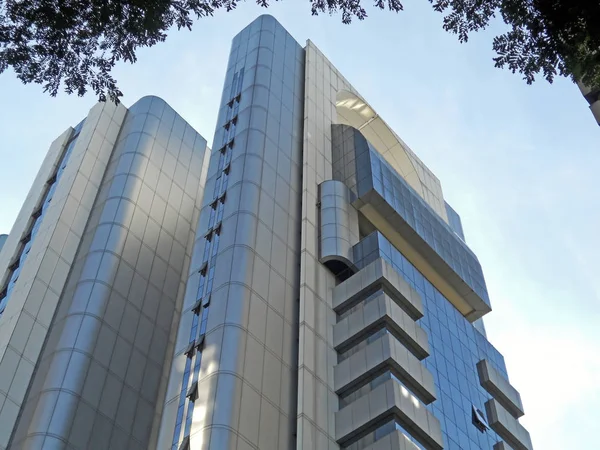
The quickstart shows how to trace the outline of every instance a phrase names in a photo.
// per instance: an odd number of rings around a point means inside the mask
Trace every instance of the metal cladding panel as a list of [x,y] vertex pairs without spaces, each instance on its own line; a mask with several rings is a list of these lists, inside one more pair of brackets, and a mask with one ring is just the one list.
[[486,402],[485,407],[489,425],[497,434],[515,450],[532,450],[533,448],[529,432],[505,409],[494,399],[491,399]]
[[[196,238],[167,396],[167,405],[159,439],[159,448],[176,448],[188,438],[192,449],[225,448],[239,437],[257,448],[292,448],[292,431],[296,423],[298,294],[300,230],[304,79],[304,50],[273,17],[264,15],[256,19],[233,39],[207,177],[206,194],[196,231]],[[198,400],[186,398],[187,387],[198,381]],[[189,343],[200,339],[201,334],[204,344],[197,351],[185,354]]]
[[524,415],[523,407],[519,392],[509,383],[507,379],[485,359],[477,362],[477,367],[480,383],[498,402],[516,418],[518,418]]
[[354,258],[353,246],[359,241],[358,212],[351,204],[353,194],[341,181],[329,180],[320,184],[320,262],[327,265],[332,271],[340,273],[346,270],[350,274],[354,271],[353,256]]
[[207,143],[160,98],[144,97],[130,108],[112,152],[72,267],[47,339],[13,443],[14,448],[29,448],[44,438],[43,448],[51,448],[58,439],[74,448],[142,449],[148,446],[155,413],[162,400],[159,390],[164,363],[168,358],[169,337],[173,319],[179,309],[181,280],[187,269],[185,253],[197,209],[196,201],[202,190],[197,181],[186,185],[188,178],[199,179]]
[[[125,108],[108,103],[101,103],[94,106],[84,121],[69,129],[53,142],[41,167],[4,248],[0,255],[1,279],[0,312],[0,391],[5,392],[6,398],[0,408],[0,450],[7,447],[19,423],[27,422],[24,406],[28,403],[29,388],[35,373],[41,350],[44,345],[71,267],[98,191],[99,186],[125,113]],[[5,270],[9,259],[13,259],[9,270]]]

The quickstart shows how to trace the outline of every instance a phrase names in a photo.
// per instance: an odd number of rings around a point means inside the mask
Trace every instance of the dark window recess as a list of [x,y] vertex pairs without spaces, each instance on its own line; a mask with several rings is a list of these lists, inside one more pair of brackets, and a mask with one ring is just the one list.
[[324,263],[324,264],[341,282],[347,279],[354,274],[354,270],[343,262],[336,260],[331,260]]
[[241,93],[239,94],[228,102],[227,104],[230,108],[234,106],[234,102],[235,102],[239,103],[241,99]]
[[230,100],[227,104],[227,106],[231,108],[233,107],[235,102],[240,103],[241,98],[241,94],[238,94],[238,95]]
[[202,304],[202,299],[200,299],[196,301],[192,308],[192,312],[197,315],[199,314]]
[[234,138],[232,138],[228,143],[227,145],[229,148],[233,148],[234,144]]
[[179,448],[179,450],[190,450],[190,438],[189,436],[185,436]]
[[472,406],[472,421],[475,426],[480,432],[484,433],[489,430],[489,426],[482,412],[477,408],[473,405]]
[[191,358],[194,354],[195,345],[195,341],[193,341],[189,343],[184,353],[187,357]]
[[222,222],[217,223],[213,229],[213,230],[215,234],[220,235],[221,230],[222,226]]
[[208,261],[205,261],[202,265],[199,271],[202,275],[206,275],[206,273],[208,266]]
[[224,128],[227,130],[229,130],[231,126],[231,125],[235,125],[237,124],[238,116],[236,115],[224,125]]
[[210,305],[211,298],[210,294],[206,296],[203,301],[202,304],[203,307],[206,307]]
[[57,177],[55,173],[47,182],[46,184],[50,185],[54,184],[57,180]]
[[223,168],[223,172],[226,174],[229,174],[230,170],[231,163],[230,165],[229,161],[228,164],[227,162]]
[[223,154],[225,153],[227,148],[227,144],[224,145],[224,146],[219,149],[219,152]]
[[210,206],[212,209],[216,209],[219,198],[215,198],[210,204]]
[[212,237],[213,229],[211,228],[204,236],[204,237],[209,243],[212,239]]
[[39,207],[32,213],[33,220],[34,219],[36,219],[40,217],[43,211],[43,205]]
[[226,198],[226,192],[223,192],[219,198],[217,199],[222,203],[224,203]]
[[186,396],[190,401],[194,402],[198,397],[198,383],[194,382],[190,387],[187,392]]
[[[19,266],[20,262],[20,258],[17,258],[8,268],[9,270],[14,272]],[[19,255],[18,255],[19,257],[21,256]]]
[[196,347],[199,351],[202,351],[204,346],[205,338],[205,334],[201,334],[199,338]]

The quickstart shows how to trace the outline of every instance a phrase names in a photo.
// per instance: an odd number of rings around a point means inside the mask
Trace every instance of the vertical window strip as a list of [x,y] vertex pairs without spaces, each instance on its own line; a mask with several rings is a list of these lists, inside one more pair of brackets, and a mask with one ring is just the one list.
[[225,120],[226,125],[231,120],[233,116],[233,112],[232,108],[227,108],[227,109]]
[[224,199],[221,201],[219,201],[216,216],[216,222],[214,223],[218,223],[223,219],[224,205]]
[[179,436],[181,432],[181,428],[183,419],[183,415],[185,406],[185,398],[187,387],[187,381],[189,381],[189,377],[192,359],[190,358],[186,358],[186,363],[184,373],[184,380],[180,393],[180,399],[177,412],[175,430],[174,436],[172,444],[172,450],[176,450],[179,440]]
[[75,127],[69,140],[65,146],[59,160],[59,163],[48,180],[43,198],[39,207],[33,213],[31,223],[25,237],[21,241],[20,248],[15,259],[16,262],[12,265],[4,288],[0,290],[0,317],[2,316],[9,301],[10,296],[19,277],[22,267],[26,260],[31,248],[32,242],[40,228],[43,218],[50,204],[56,190],[59,181],[65,169],[84,122],[83,120]]
[[239,72],[238,81],[237,88],[236,86],[236,91],[234,95],[232,95],[232,97],[236,97],[236,96],[241,94],[242,87],[244,76],[244,67],[242,67]]
[[236,72],[233,77],[233,78],[230,91],[230,98],[235,97],[235,93],[237,89],[238,83],[238,79],[240,72]]
[[[213,194],[213,199],[220,199],[211,205],[209,224],[209,230],[211,230],[206,239],[202,266],[207,263],[208,271],[200,277],[200,283],[197,294],[197,301],[201,302],[211,295],[215,271],[215,266],[220,238],[220,230],[216,231],[213,236],[212,230],[222,219],[228,179],[228,172],[227,165],[231,160],[233,141],[236,126],[233,121],[224,135],[223,146],[227,148],[219,157],[218,168],[219,174],[216,179]],[[191,365],[194,358],[193,371],[190,384],[190,371],[184,372],[184,378],[180,395],[180,402],[178,410],[173,441],[172,450],[177,450],[183,422],[183,415],[188,387],[192,385],[198,381],[201,365],[203,348],[199,346],[191,357],[187,356],[186,369]],[[209,308],[209,304],[207,301],[202,308],[199,333],[197,329],[198,317],[198,309],[194,314],[194,320],[190,336],[190,342],[199,342],[206,332]],[[234,74],[232,85],[232,96],[234,102],[230,102],[227,117],[234,106],[239,109],[239,103],[244,71],[242,67],[239,73]],[[183,432],[183,439],[189,438],[193,419],[194,403],[195,399],[188,399],[186,417]]]
[[[202,358],[203,348],[197,348],[191,383],[191,386],[198,381]],[[188,401],[188,407],[184,431],[184,437],[189,436],[191,429],[192,419],[193,417],[194,401],[190,399]],[[199,336],[202,336],[205,332],[206,328],[206,324],[208,316],[208,306],[203,308],[202,317]],[[187,393],[183,392],[183,397],[185,401],[185,394]]]

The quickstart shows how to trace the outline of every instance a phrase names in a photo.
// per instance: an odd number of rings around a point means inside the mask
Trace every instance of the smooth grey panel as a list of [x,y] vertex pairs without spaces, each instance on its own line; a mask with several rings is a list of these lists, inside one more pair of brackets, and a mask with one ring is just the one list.
[[440,450],[444,449],[441,428],[439,422],[434,415],[422,406],[418,408],[413,404],[411,399],[403,393],[401,385],[392,380],[388,380],[367,394],[335,413],[336,438],[338,443],[344,446],[349,444],[367,433],[386,417],[396,417],[406,429],[410,431],[427,449]]
[[529,432],[498,402],[494,399],[491,399],[486,402],[485,406],[488,422],[491,428],[512,447],[516,450],[532,450],[533,448]]
[[498,402],[516,418],[518,418],[524,415],[523,406],[519,392],[514,388],[502,374],[491,365],[489,361],[484,359],[477,363],[477,369],[481,386],[485,388]]
[[397,430],[378,440],[373,444],[365,448],[364,450],[418,450],[418,447],[404,434],[401,431]]
[[319,261],[331,268],[334,272],[343,270],[336,262],[342,264],[350,274],[355,270],[353,246],[357,244],[359,239],[358,218],[358,211],[350,204],[353,200],[353,194],[341,181],[329,180],[320,184],[319,188],[320,192],[320,256]]
[[383,371],[391,369],[396,376],[422,401],[427,404],[432,403],[436,398],[435,388],[432,373],[400,344],[397,340],[386,334],[370,343],[364,348],[338,364],[334,368],[334,379],[336,391],[340,395],[352,392],[369,380],[375,377]]
[[376,290],[383,288],[386,293],[415,320],[423,317],[423,307],[421,298],[417,291],[409,285],[400,273],[393,268],[389,263],[382,258],[377,258],[351,277],[338,285],[333,290],[333,308],[339,314],[349,309],[367,297]]
[[350,315],[337,322],[333,329],[333,345],[339,352],[343,352],[356,343],[361,341],[383,327],[387,329],[397,338],[419,359],[423,359],[429,356],[429,346],[426,332],[386,294],[381,291],[368,297],[368,302],[364,304],[360,303],[352,309]]

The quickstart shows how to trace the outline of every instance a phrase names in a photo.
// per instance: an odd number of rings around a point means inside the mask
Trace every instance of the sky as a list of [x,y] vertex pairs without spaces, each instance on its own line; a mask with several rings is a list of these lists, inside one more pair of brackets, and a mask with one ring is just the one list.
[[[139,52],[136,65],[119,65],[115,71],[126,107],[148,93],[162,97],[211,143],[231,39],[260,13],[272,13],[301,44],[310,38],[381,116],[441,180],[445,198],[461,216],[467,242],[480,258],[494,310],[484,318],[490,340],[504,355],[512,384],[520,391],[527,414],[520,420],[530,432],[536,450],[594,449],[600,415],[596,406],[600,401],[600,311],[600,237],[600,198],[595,175],[600,168],[600,130],[575,84],[563,78],[551,85],[542,79],[529,87],[519,76],[493,67],[492,37],[503,29],[500,23],[463,44],[442,29],[442,17],[425,1],[407,3],[400,14],[369,9],[369,19],[343,26],[339,16],[311,16],[308,2],[286,0],[274,3],[267,12],[249,1],[232,12],[221,12],[198,21],[192,31],[173,31],[165,43]],[[94,95],[48,97],[38,85],[22,85],[10,71],[0,76],[0,234],[9,232],[51,141],[69,126],[77,124],[95,103]]]

